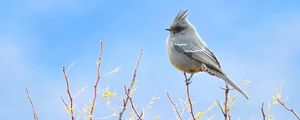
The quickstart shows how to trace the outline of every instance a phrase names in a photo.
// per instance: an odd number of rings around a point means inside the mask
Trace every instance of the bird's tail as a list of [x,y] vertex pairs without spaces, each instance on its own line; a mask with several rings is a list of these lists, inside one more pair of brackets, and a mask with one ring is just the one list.
[[249,99],[249,98],[246,93],[242,91],[240,87],[238,86],[232,81],[224,74],[215,70],[209,69],[209,73],[214,75],[222,79],[231,86],[238,91],[247,99]]

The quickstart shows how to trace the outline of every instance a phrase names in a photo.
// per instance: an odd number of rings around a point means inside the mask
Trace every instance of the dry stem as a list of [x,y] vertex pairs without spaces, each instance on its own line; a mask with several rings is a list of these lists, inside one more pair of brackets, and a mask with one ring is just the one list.
[[122,109],[119,113],[119,120],[123,119],[122,118],[123,113],[125,112],[128,101],[130,99],[130,93],[133,86],[135,82],[136,77],[138,68],[140,63],[141,57],[143,53],[143,51],[141,48],[137,63],[136,64],[135,70],[134,71],[132,80],[130,85],[129,88],[128,87],[125,91],[125,95],[126,94],[128,93],[129,95],[125,96],[127,97],[123,99],[123,105]]
[[285,106],[287,105],[278,98],[275,100],[277,100],[280,105],[281,105],[287,110],[293,113],[295,117],[299,120],[300,120],[300,118],[297,112],[293,110],[294,109],[287,107],[289,106]]
[[190,108],[190,112],[192,116],[193,120],[196,120],[194,115],[193,110],[192,102],[190,96],[189,87],[189,83],[187,83],[186,86],[186,90],[189,104]]
[[230,120],[231,118],[230,113],[230,109],[228,107],[228,103],[229,89],[230,91],[228,84],[226,84],[226,88],[220,88],[224,90],[225,99],[224,102],[224,109],[222,106],[219,102],[217,102],[219,107],[220,107],[221,110],[223,114],[225,120]]
[[190,96],[189,86],[191,83],[191,79],[193,75],[192,73],[191,75],[188,79],[185,72],[184,74],[185,77],[186,81],[185,79],[186,87],[186,91],[189,104],[190,111],[191,117],[192,115],[193,120],[196,120],[195,116],[193,112],[193,107],[192,102]]
[[94,96],[91,106],[89,116],[89,120],[93,120],[93,114],[96,100],[97,96],[97,87],[101,77],[100,72],[101,63],[103,52],[103,43],[101,40],[100,47],[100,55],[97,61],[97,77],[96,81],[94,85]]
[[264,110],[264,101],[261,106],[261,111],[263,119],[264,120],[266,120],[266,116]]
[[70,102],[70,107],[68,107],[67,103],[64,101],[62,97],[61,98],[66,106],[67,106],[67,108],[70,112],[72,120],[75,120],[73,109],[73,96],[71,94],[70,89],[69,82],[66,70],[65,71],[65,66],[63,66],[63,72],[65,79],[67,88],[67,92]]
[[32,110],[33,114],[34,120],[39,120],[38,115],[33,104],[32,98],[31,97],[27,88],[25,88],[27,95],[27,97],[31,105]]
[[174,110],[176,113],[179,119],[180,120],[182,120],[182,118],[179,112],[177,107],[176,106],[176,105],[171,98],[168,92],[167,93],[168,98],[173,106]]
[[66,102],[63,98],[64,97],[60,96],[61,99],[66,108],[68,109],[68,106]]
[[134,112],[138,118],[138,120],[142,120],[142,117],[143,113],[140,114],[142,115],[139,115],[135,107],[134,108],[134,104],[131,97],[130,98],[128,91],[127,93],[127,89],[125,85],[124,84],[124,89],[125,93],[129,99],[131,106]]

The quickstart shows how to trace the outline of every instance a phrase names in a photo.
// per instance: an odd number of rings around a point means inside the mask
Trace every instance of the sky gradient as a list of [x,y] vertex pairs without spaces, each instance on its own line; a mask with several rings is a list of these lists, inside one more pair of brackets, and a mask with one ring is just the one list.
[[[69,72],[72,92],[75,93],[86,87],[85,91],[75,99],[76,109],[80,110],[90,102],[92,95],[92,86],[97,76],[96,61],[99,54],[99,44],[102,39],[104,43],[104,51],[102,65],[103,75],[117,68],[122,70],[111,75],[102,77],[99,88],[104,89],[109,87],[110,91],[117,93],[119,97],[111,99],[113,106],[119,109],[122,103],[123,89],[124,84],[129,85],[136,62],[139,51],[143,47],[143,55],[137,77],[137,87],[133,97],[139,110],[147,106],[151,98],[155,96],[160,97],[146,114],[146,119],[152,119],[159,115],[161,120],[175,120],[175,115],[166,95],[167,91],[178,104],[178,98],[185,98],[185,87],[183,74],[173,68],[168,60],[165,46],[168,33],[166,30],[180,9],[189,9],[188,19],[194,24],[197,30],[209,47],[216,55],[222,67],[229,77],[243,88],[251,96],[249,101],[235,91],[230,94],[238,96],[235,105],[231,113],[233,120],[257,120],[261,119],[260,107],[262,102],[272,102],[272,96],[277,92],[281,91],[284,98],[288,97],[288,105],[300,112],[300,94],[299,90],[300,60],[300,1],[294,0],[246,0],[242,1],[236,0],[227,1],[223,0],[200,1],[196,0],[185,1],[175,0],[156,0],[146,1],[134,0],[124,1],[102,0],[88,0],[84,1],[74,0],[13,0],[0,2],[0,97],[0,112],[2,120],[33,120],[32,113],[25,92],[25,87],[28,87],[41,120],[63,120],[70,119],[61,101],[60,96],[68,97],[65,91],[65,83],[61,69],[63,65],[68,66],[75,63]],[[203,72],[195,76],[191,85],[191,96],[194,103],[195,112],[204,111],[214,102],[223,100],[223,92],[219,87],[224,86],[224,82],[220,79],[208,75]],[[274,105],[270,111],[275,120],[293,120],[294,116],[279,105]],[[107,108],[104,100],[99,97],[95,111],[96,119],[109,115],[112,111]],[[206,119],[213,116],[216,120],[223,119],[220,109],[216,107],[202,117]],[[251,80],[250,84],[244,85],[244,80]],[[189,114],[185,112],[184,117],[188,118]]]

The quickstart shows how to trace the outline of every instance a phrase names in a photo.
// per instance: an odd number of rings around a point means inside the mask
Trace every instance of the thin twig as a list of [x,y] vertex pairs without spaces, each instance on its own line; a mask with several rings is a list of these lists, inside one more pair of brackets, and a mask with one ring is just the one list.
[[32,109],[34,120],[39,120],[38,115],[33,104],[33,102],[29,92],[27,88],[25,88],[27,95],[27,97],[30,103]]
[[193,107],[192,102],[190,96],[189,86],[191,82],[192,81],[190,81],[193,75],[192,73],[189,79],[186,77],[186,73],[184,73],[186,79],[185,83],[186,81],[186,91],[189,104],[190,112],[193,119],[194,120],[196,120],[195,116],[193,112]]
[[275,100],[277,100],[279,104],[280,104],[287,110],[293,113],[295,117],[299,120],[300,120],[300,118],[297,112],[293,110],[294,109],[287,107],[289,106],[285,106],[287,105],[278,98]]
[[129,99],[131,106],[134,112],[138,118],[138,120],[142,120],[142,117],[143,113],[140,114],[142,115],[139,115],[135,107],[134,106],[132,99],[129,95],[129,92],[128,94],[127,89],[125,85],[124,84],[124,89],[125,93]]
[[97,61],[97,77],[96,81],[94,85],[94,96],[91,106],[89,116],[89,120],[93,120],[93,114],[96,100],[97,96],[97,87],[101,77],[100,72],[101,63],[103,52],[103,41],[101,41],[100,46],[100,55]]
[[67,109],[68,109],[68,106],[66,102],[63,98],[64,97],[60,96],[61,99]]
[[225,95],[224,107],[225,111],[224,109],[226,115],[225,118],[225,120],[230,120],[231,119],[230,116],[230,111],[228,107],[228,100],[229,92],[229,88],[228,84],[226,84]]
[[[67,90],[67,92],[70,102],[70,107],[67,107],[71,114],[71,116],[72,120],[75,120],[73,109],[73,96],[71,94],[70,89],[69,82],[66,70],[65,71],[65,66],[63,66],[63,73],[65,78]],[[63,103],[66,104],[66,103],[67,102]]]
[[221,110],[223,114],[225,120],[230,120],[231,118],[230,113],[230,109],[228,108],[228,104],[229,90],[231,90],[228,85],[227,83],[225,88],[221,88],[223,91],[224,89],[224,97],[225,95],[224,100],[225,98],[224,103],[224,107],[218,102],[217,102],[219,107],[220,107]]
[[263,119],[264,120],[266,120],[266,116],[264,110],[264,101],[261,106],[261,111]]
[[221,110],[224,116],[226,116],[226,115],[221,104],[217,101],[217,103]]
[[[136,77],[138,68],[140,63],[141,58],[143,53],[143,50],[141,49],[139,54],[135,69],[133,75],[131,83],[129,87],[126,91],[129,95],[130,93],[132,88],[135,82]],[[125,96],[127,97],[123,99],[123,104],[122,109],[119,113],[119,120],[122,120],[122,116],[126,109],[127,104],[130,97],[131,96]]]
[[167,95],[169,100],[173,106],[175,113],[176,111],[177,117],[180,119],[178,120],[182,120],[182,118],[176,106],[176,105],[171,98],[168,92],[167,91]]

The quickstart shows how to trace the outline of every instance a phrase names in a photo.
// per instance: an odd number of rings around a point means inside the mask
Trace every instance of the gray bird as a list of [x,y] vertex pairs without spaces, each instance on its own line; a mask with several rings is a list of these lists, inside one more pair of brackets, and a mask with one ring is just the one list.
[[[169,35],[167,39],[167,48],[168,54],[171,64],[184,73],[186,79],[186,83],[189,84],[192,77],[194,73],[201,72],[206,72],[211,75],[218,77],[222,79],[238,91],[248,99],[248,97],[234,82],[229,79],[223,71],[218,61],[213,52],[211,52],[201,37],[200,37],[193,24],[192,24],[187,20],[188,12],[187,10],[181,10],[177,15],[174,20],[169,29],[165,29],[169,31]],[[186,77],[186,73],[192,74],[189,79]]]

